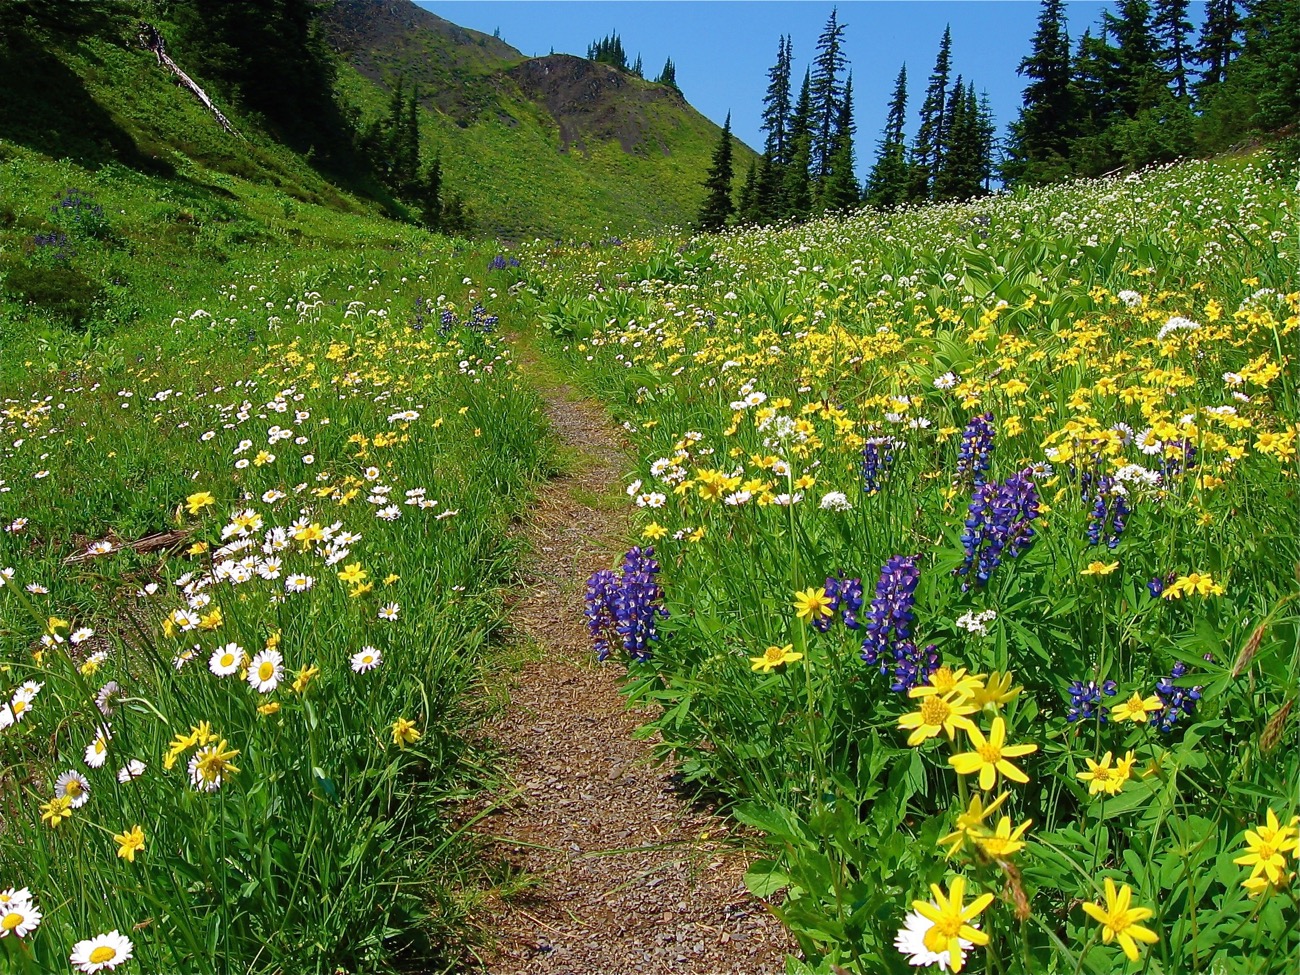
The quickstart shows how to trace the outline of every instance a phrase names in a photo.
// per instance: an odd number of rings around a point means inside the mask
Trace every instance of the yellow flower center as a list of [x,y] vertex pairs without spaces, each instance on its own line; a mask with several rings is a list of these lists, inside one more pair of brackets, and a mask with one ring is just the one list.
[[72,796],[76,796],[80,794],[82,790],[82,786],[79,780],[75,779],[71,779],[64,785],[65,795]]
[[0,922],[0,928],[6,931],[12,931],[21,925],[24,920],[24,916],[15,912],[9,912]]
[[1261,842],[1256,850],[1257,855],[1261,861],[1266,861],[1271,859],[1277,855],[1277,851],[1272,843]]
[[19,715],[27,708],[27,702],[20,700],[16,700],[12,706],[12,710],[15,716]]
[[263,682],[270,680],[274,673],[274,665],[269,661],[263,661],[259,667],[258,674],[259,679]]
[[931,682],[940,694],[945,694],[950,692],[955,688],[956,684],[953,671],[948,666],[942,666],[935,671],[931,676]]
[[963,922],[959,915],[943,914],[926,933],[923,939],[925,946],[932,952],[940,953],[948,951],[950,939],[957,937]]
[[948,703],[936,695],[927,697],[923,701],[920,710],[923,725],[941,726],[950,716],[952,709]]
[[225,667],[233,666],[235,658],[233,654],[227,653],[220,658],[220,666]]
[[107,945],[102,945],[95,948],[89,955],[89,961],[92,963],[101,964],[105,962],[110,961],[117,957],[117,949]]
[[1001,760],[1001,749],[990,742],[987,742],[978,748],[978,753],[985,762],[989,764],[995,764]]

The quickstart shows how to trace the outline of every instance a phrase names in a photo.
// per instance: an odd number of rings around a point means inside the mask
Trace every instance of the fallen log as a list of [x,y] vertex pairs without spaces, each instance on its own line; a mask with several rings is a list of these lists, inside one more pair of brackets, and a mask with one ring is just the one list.
[[189,77],[171,58],[166,52],[164,38],[153,25],[141,22],[138,27],[138,37],[143,46],[155,54],[159,65],[167,69],[207,108],[226,131],[238,137],[243,138],[200,86]]

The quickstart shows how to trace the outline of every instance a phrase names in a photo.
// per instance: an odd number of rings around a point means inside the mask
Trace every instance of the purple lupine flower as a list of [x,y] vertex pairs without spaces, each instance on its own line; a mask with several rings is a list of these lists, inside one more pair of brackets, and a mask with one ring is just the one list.
[[991,453],[996,432],[992,424],[993,418],[992,413],[986,413],[971,418],[963,431],[957,467],[957,481],[970,477],[975,487],[982,486],[986,481],[986,476],[991,464]]
[[835,613],[840,613],[844,624],[849,630],[857,630],[860,625],[856,617],[863,603],[863,588],[860,578],[843,578],[837,577],[826,577],[825,590],[830,601],[831,616],[819,616],[811,621],[811,625],[820,632],[824,633],[828,631],[835,618]]
[[1167,734],[1171,732],[1181,716],[1191,717],[1202,694],[1202,688],[1198,685],[1189,688],[1175,685],[1174,681],[1184,676],[1187,672],[1187,666],[1180,661],[1175,663],[1169,676],[1161,678],[1155,689],[1166,706],[1154,715],[1153,722],[1160,731]]
[[1103,695],[1113,697],[1117,692],[1117,683],[1112,680],[1107,680],[1099,687],[1095,680],[1091,680],[1086,683],[1077,680],[1072,682],[1068,689],[1070,705],[1067,711],[1067,721],[1072,723],[1082,720],[1088,720],[1098,717],[1103,724],[1108,721],[1105,709],[1097,708]]
[[1098,545],[1105,534],[1107,547],[1112,550],[1116,548],[1125,529],[1127,518],[1131,511],[1125,488],[1112,477],[1103,474],[1095,476],[1085,472],[1081,477],[1082,496],[1086,503],[1091,496],[1091,508],[1086,535],[1090,546]]
[[931,673],[937,668],[939,661],[936,644],[929,644],[919,650],[911,640],[896,646],[894,679],[890,686],[895,692],[908,692],[911,688],[927,684]]
[[440,333],[444,335],[457,325],[459,320],[454,310],[447,308],[442,311],[440,315]]
[[617,636],[615,616],[613,610],[613,601],[621,584],[612,569],[600,569],[587,580],[584,612],[597,656],[600,661],[606,660],[610,651],[610,640]]
[[896,690],[905,690],[926,680],[938,657],[931,646],[919,652],[912,640],[913,609],[920,571],[917,565],[918,556],[893,556],[883,565],[866,621],[861,657],[868,665],[878,668],[882,675],[888,675],[892,666],[894,679],[891,687]]
[[1017,558],[1031,545],[1036,535],[1031,523],[1039,516],[1039,497],[1029,469],[1024,469],[1001,483],[986,483],[976,487],[969,507],[962,539],[966,554],[963,563],[953,573],[967,578],[962,587],[963,591],[987,585],[992,573],[1005,558]]
[[895,451],[905,446],[904,442],[890,436],[867,438],[862,451],[862,459],[860,467],[864,492],[871,495],[880,491],[883,483],[893,466],[895,459]]
[[599,661],[606,660],[616,640],[634,661],[645,661],[651,657],[650,644],[657,639],[655,623],[657,617],[668,617],[668,611],[662,605],[663,591],[654,578],[661,568],[653,556],[653,548],[634,547],[625,554],[619,575],[609,569],[599,570],[590,577],[587,584],[585,613]]

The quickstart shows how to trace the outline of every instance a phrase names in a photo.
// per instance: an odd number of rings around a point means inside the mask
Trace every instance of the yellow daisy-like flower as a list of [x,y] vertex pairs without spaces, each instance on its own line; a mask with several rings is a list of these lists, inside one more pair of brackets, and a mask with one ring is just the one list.
[[1138,923],[1152,916],[1154,912],[1148,908],[1131,906],[1131,890],[1127,884],[1121,885],[1118,891],[1112,879],[1107,877],[1105,881],[1106,907],[1102,907],[1099,903],[1085,902],[1082,906],[1084,911],[1102,926],[1102,939],[1105,945],[1117,940],[1129,961],[1139,958],[1139,950],[1136,942],[1155,943],[1160,939],[1156,934]]
[[117,856],[133,863],[136,853],[142,851],[144,847],[144,834],[142,828],[138,825],[134,825],[131,830],[113,836],[114,841],[118,844]]
[[41,819],[52,828],[56,828],[65,820],[71,818],[72,814],[71,808],[72,798],[66,795],[56,797],[41,805]]
[[1089,758],[1085,759],[1089,768],[1086,772],[1075,773],[1077,778],[1088,783],[1090,796],[1103,792],[1108,795],[1116,795],[1130,776],[1132,764],[1135,760],[1132,751],[1116,766],[1112,767],[1112,752],[1107,751],[1099,762]]
[[750,658],[753,671],[767,673],[779,666],[802,659],[803,654],[793,652],[793,644],[782,646],[769,646],[762,656]]
[[993,719],[989,737],[985,738],[977,727],[966,730],[975,750],[950,757],[949,763],[959,775],[979,773],[979,787],[987,791],[994,787],[999,773],[1012,781],[1024,784],[1029,781],[1028,776],[1008,760],[1035,752],[1039,746],[1030,744],[1006,746],[1005,741],[1006,731],[1004,719],[1000,716]]
[[359,562],[348,565],[341,571],[337,573],[338,578],[347,585],[357,585],[367,578],[368,573],[364,570]]
[[1252,866],[1251,880],[1263,876],[1274,887],[1281,886],[1286,870],[1286,853],[1296,853],[1300,845],[1300,833],[1297,829],[1300,817],[1294,817],[1289,825],[1283,826],[1271,808],[1266,812],[1266,822],[1255,829],[1246,831],[1244,837],[1249,851],[1233,860],[1235,864]]
[[964,964],[964,955],[959,939],[964,939],[972,944],[983,945],[988,944],[989,936],[969,924],[994,900],[991,893],[982,894],[967,906],[963,906],[965,878],[957,875],[951,882],[948,897],[944,896],[942,889],[935,883],[930,887],[935,903],[913,900],[913,909],[934,924],[923,938],[925,947],[932,952],[941,954],[947,951],[950,968],[955,972],[960,972]]
[[1083,569],[1080,574],[1086,576],[1102,576],[1110,574],[1118,568],[1119,562],[1104,563],[1100,561],[1091,561],[1087,568]]
[[293,692],[300,694],[304,693],[311,680],[320,674],[320,668],[314,665],[310,665],[304,667],[299,670],[292,685]]
[[988,835],[984,827],[984,820],[999,808],[1011,794],[1005,791],[987,806],[983,806],[983,795],[976,795],[971,798],[968,808],[957,816],[956,829],[938,840],[938,846],[952,846],[945,856],[950,857],[962,850],[966,841],[975,842]]
[[1160,697],[1154,694],[1144,699],[1135,691],[1129,700],[1111,708],[1110,713],[1111,719],[1116,722],[1131,721],[1135,723],[1147,723],[1149,719],[1149,713],[1161,710],[1164,706]]
[[945,696],[933,695],[924,698],[917,711],[903,715],[899,721],[899,728],[913,730],[906,743],[910,746],[915,746],[943,731],[951,741],[955,736],[955,729],[961,727],[969,732],[974,730],[974,726],[967,716],[975,712],[976,708],[969,704],[950,700]]
[[999,671],[994,671],[972,690],[969,702],[978,710],[990,710],[995,712],[1019,695],[1023,688],[1019,686],[1012,687],[1012,677],[1009,671],[1004,675]]
[[832,616],[831,600],[824,588],[810,588],[795,593],[793,604],[797,617],[810,623],[818,619]]
[[668,529],[656,522],[651,522],[642,530],[642,537],[652,541],[660,539],[668,534]]
[[935,695],[942,696],[955,695],[957,699],[964,701],[974,695],[977,688],[982,686],[983,675],[972,675],[967,673],[964,667],[955,670],[944,664],[930,673],[929,684],[911,688],[908,693],[913,698]]
[[416,727],[414,722],[405,718],[398,718],[392,726],[392,739],[395,745],[403,749],[409,744],[413,744],[422,737],[422,733]]
[[1022,836],[1032,823],[1032,820],[1027,820],[1012,829],[1010,817],[1002,816],[997,827],[992,834],[974,837],[974,842],[984,854],[993,859],[1002,859],[1017,852],[1025,846]]
[[190,515],[196,515],[205,507],[212,505],[216,503],[214,496],[209,491],[203,491],[192,494],[186,498],[186,502],[187,510]]

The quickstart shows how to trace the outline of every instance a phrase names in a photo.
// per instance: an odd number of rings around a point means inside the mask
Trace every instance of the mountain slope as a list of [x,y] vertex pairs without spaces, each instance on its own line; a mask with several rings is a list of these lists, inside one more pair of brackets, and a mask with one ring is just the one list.
[[[461,28],[405,0],[338,0],[325,13],[327,37],[346,65],[340,76],[341,94],[369,121],[384,116],[393,84],[418,85],[424,114],[424,154],[441,158],[448,188],[465,196],[481,229],[508,237],[561,234],[627,233],[692,221],[705,194],[701,184],[721,129],[694,110],[676,90],[639,79],[611,67],[564,54],[529,59],[497,38]],[[747,167],[753,151],[736,141],[737,176]]]

